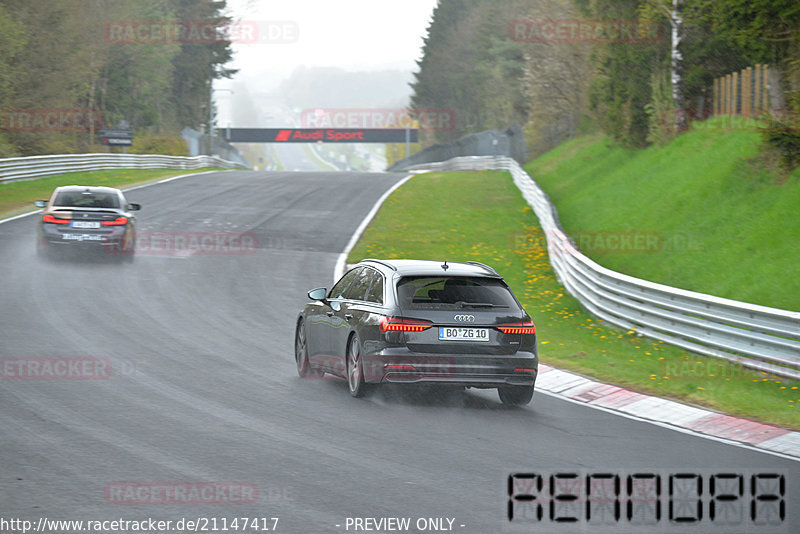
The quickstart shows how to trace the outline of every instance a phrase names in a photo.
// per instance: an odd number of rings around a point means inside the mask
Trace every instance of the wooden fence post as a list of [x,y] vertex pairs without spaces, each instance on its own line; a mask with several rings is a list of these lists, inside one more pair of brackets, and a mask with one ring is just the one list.
[[722,101],[722,115],[728,114],[729,110],[729,75],[725,75],[722,79],[723,90]]
[[761,64],[756,64],[754,70],[755,81],[754,88],[754,110],[758,115],[762,109],[761,100]]
[[756,65],[713,79],[712,95],[713,95],[712,115],[739,115],[743,117],[750,117],[757,116],[770,109],[769,96],[769,66],[765,64],[756,64]]
[[751,66],[746,69],[747,73],[747,97],[746,116],[748,117],[752,116],[753,112],[753,103],[754,97],[753,84],[754,80],[753,75],[753,70]]

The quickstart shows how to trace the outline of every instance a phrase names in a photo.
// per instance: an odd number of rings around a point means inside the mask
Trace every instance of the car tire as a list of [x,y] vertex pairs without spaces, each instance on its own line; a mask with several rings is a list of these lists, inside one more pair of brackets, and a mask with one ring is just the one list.
[[305,327],[302,320],[300,321],[296,329],[295,342],[295,357],[298,374],[301,378],[311,378],[323,376],[322,373],[315,369],[311,368],[308,358]]
[[351,396],[358,398],[363,397],[369,393],[370,389],[369,385],[365,383],[361,355],[361,346],[357,335],[353,334],[350,339],[347,350],[346,359],[346,369],[348,386]]
[[498,394],[502,403],[508,405],[520,406],[521,405],[527,405],[532,399],[534,391],[534,386],[502,386],[498,388]]

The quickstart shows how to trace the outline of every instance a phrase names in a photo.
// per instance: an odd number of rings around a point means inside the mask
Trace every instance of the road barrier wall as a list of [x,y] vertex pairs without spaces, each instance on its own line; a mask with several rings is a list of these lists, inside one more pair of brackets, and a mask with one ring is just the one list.
[[73,172],[113,169],[192,169],[212,167],[247,169],[246,166],[238,162],[228,161],[215,156],[198,156],[194,157],[132,154],[98,154],[76,154],[35,156],[0,159],[0,183],[22,180]]

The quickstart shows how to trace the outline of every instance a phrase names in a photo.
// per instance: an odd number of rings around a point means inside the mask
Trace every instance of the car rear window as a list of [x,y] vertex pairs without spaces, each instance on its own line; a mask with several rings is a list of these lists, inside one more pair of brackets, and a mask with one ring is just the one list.
[[74,207],[97,208],[119,208],[118,196],[114,193],[79,191],[62,191],[56,197],[54,204],[57,207]]
[[511,292],[502,280],[493,278],[471,277],[439,277],[422,276],[418,277],[403,277],[397,284],[397,292],[400,307],[406,309],[451,309],[474,308],[507,308],[516,309],[520,307]]

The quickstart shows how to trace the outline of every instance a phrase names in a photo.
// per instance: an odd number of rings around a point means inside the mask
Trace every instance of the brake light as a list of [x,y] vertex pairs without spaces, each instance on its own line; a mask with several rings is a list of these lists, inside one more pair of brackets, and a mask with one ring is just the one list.
[[420,332],[432,327],[432,323],[424,321],[410,319],[396,318],[385,318],[385,317],[380,320],[380,330],[383,334],[388,331],[399,332]]
[[415,369],[413,365],[388,365],[387,364],[386,369],[397,370],[413,370]]
[[535,372],[535,369],[531,368],[518,368],[514,369],[514,372],[522,372],[531,373]]
[[61,224],[68,224],[71,222],[68,220],[55,218],[52,214],[47,214],[43,216],[43,222]]
[[115,220],[103,221],[100,223],[103,225],[123,225],[127,224],[127,218],[123,216],[119,216],[121,217],[117,217]]
[[535,334],[535,327],[533,322],[528,322],[524,323],[508,324],[505,325],[497,326],[498,330],[504,333],[509,334]]

